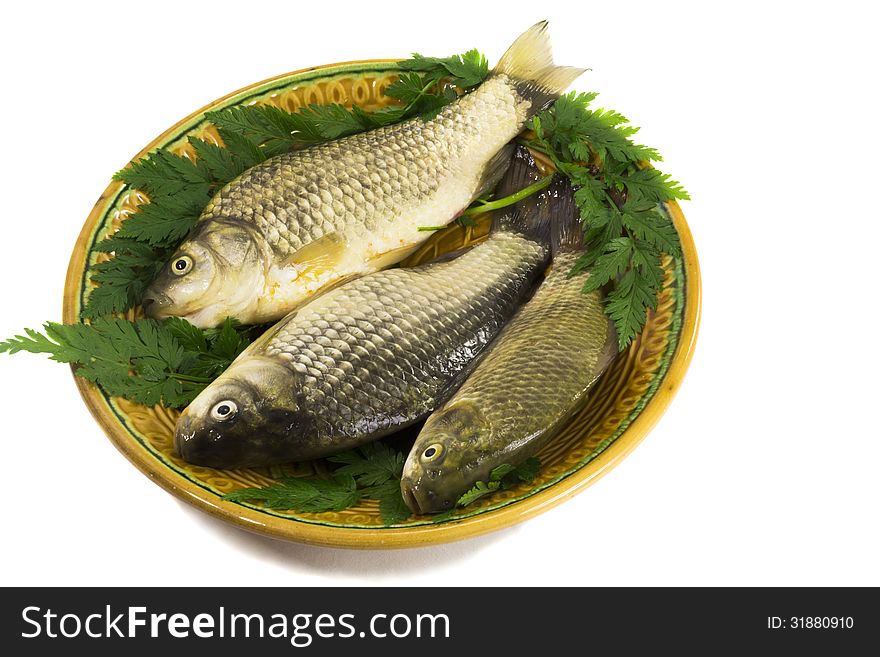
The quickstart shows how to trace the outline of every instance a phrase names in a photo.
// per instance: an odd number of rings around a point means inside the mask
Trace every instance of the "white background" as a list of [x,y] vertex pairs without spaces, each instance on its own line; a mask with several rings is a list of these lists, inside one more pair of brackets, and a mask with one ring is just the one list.
[[699,250],[704,288],[703,320],[696,355],[678,397],[644,443],[607,477],[558,508],[514,528],[448,546],[388,552],[334,550],[283,543],[225,525],[176,500],[138,472],[115,449],[82,405],[68,368],[34,355],[0,356],[2,491],[0,582],[4,585],[335,585],[350,584],[441,585],[880,585],[878,378],[876,293],[878,234],[876,166],[878,146],[876,15],[869,2],[616,3],[224,2],[9,4],[0,29],[0,212],[3,232],[0,241],[0,337],[60,318],[63,282],[70,253],[81,226],[112,173],[163,130],[198,107],[255,81],[310,65],[363,58],[405,56],[412,51],[444,55],[478,46],[494,63],[515,36],[541,18],[549,18],[557,62],[592,67],[576,87],[601,92],[600,102],[644,126],[639,139],[664,153],[664,165],[693,195],[683,206]]

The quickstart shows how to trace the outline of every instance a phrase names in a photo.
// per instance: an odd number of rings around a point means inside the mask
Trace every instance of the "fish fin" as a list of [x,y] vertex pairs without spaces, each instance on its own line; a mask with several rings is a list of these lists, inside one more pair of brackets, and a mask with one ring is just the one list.
[[507,144],[488,161],[484,169],[482,176],[475,193],[475,199],[493,190],[504,176],[511,164],[511,159],[514,153],[515,144]]
[[328,270],[335,270],[344,257],[347,247],[347,242],[341,233],[335,231],[326,234],[300,248],[289,257],[284,264],[295,267],[300,274],[317,278],[322,273]]
[[604,372],[617,356],[619,352],[618,345],[618,339],[616,330],[613,322],[608,319],[608,333],[604,344],[597,361],[597,373],[596,380]]
[[494,69],[492,74],[503,74],[511,78],[518,93],[525,99],[531,101],[531,107],[528,112],[529,118],[545,108],[559,97],[571,83],[587,69],[554,65],[549,35],[547,31],[548,21],[541,21],[519,36],[503,55]]
[[451,261],[459,257],[473,248],[474,244],[469,244],[469,245],[450,251],[424,262],[423,264],[432,264],[430,265]]
[[562,179],[558,184],[557,194],[548,200],[551,207],[551,251],[554,258],[561,252],[580,252],[583,248],[583,230],[580,223],[580,214],[574,199],[574,191],[568,179]]
[[367,261],[368,266],[372,269],[377,270],[385,268],[398,263],[414,252],[421,244],[412,244],[399,247],[370,257]]
[[524,146],[518,145],[513,151],[509,158],[509,165],[506,170],[506,174],[499,184],[494,194],[494,198],[502,198],[509,196],[534,183],[543,178],[533,157],[528,149]]
[[506,212],[499,212],[493,220],[493,231],[504,231],[517,233],[549,247],[551,243],[551,234],[555,220],[554,215],[559,211],[560,196],[570,190],[570,186],[564,178],[558,178],[549,187],[520,201],[510,210]]

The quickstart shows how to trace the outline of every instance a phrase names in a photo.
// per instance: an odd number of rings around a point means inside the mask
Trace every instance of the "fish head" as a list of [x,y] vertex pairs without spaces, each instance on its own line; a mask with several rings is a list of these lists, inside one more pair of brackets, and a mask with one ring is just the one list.
[[404,466],[401,482],[401,490],[404,500],[415,514],[437,513],[453,509],[461,495],[479,481],[488,481],[491,470],[495,465],[491,448],[492,436],[492,426],[477,405],[468,401],[459,401],[448,405],[430,417],[417,438]]
[[142,303],[147,316],[158,319],[173,316],[183,317],[197,326],[205,328],[219,325],[226,317],[234,317],[244,322],[248,321],[250,312],[265,284],[266,270],[261,238],[254,229],[242,221],[232,218],[202,220],[192,235],[183,242],[145,291]]
[[237,360],[184,410],[177,422],[174,439],[175,451],[190,464],[219,468],[256,467],[290,461],[291,445],[310,437],[314,428],[309,415],[301,410],[301,388],[294,378],[295,374],[282,364],[270,358],[244,354],[245,358]]

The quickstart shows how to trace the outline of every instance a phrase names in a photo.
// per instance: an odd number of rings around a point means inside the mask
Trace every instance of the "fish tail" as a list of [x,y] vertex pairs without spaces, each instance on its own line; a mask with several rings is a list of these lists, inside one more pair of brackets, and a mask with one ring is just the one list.
[[558,183],[554,183],[556,193],[549,201],[552,209],[551,232],[551,252],[554,257],[563,252],[580,252],[583,248],[583,231],[580,221],[580,214],[574,199],[574,191],[568,179],[561,179]]
[[531,103],[528,113],[529,118],[546,107],[558,98],[569,85],[587,69],[554,65],[547,25],[547,21],[541,21],[519,36],[501,58],[493,71],[494,75],[502,74],[508,76],[519,94]]
[[[552,210],[550,196],[558,186],[558,180],[541,192],[529,196],[507,209],[497,211],[493,219],[492,230],[519,233],[535,241],[549,246],[551,226]],[[514,153],[513,159],[504,178],[496,190],[495,197],[500,198],[512,195],[542,178],[534,159],[526,147],[518,146]]]
[[499,199],[512,195],[524,188],[535,183],[543,177],[533,157],[527,147],[520,145],[516,145],[512,152],[508,152],[509,163],[505,173],[493,194],[494,198]]

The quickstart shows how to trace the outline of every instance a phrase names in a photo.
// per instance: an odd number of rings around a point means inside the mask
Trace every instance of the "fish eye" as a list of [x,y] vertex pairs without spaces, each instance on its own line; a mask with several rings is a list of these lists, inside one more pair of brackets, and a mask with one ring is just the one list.
[[422,454],[422,460],[429,462],[433,461],[440,457],[443,452],[443,445],[435,443],[427,447]]
[[238,408],[234,401],[228,400],[218,402],[212,409],[210,413],[212,418],[217,421],[225,421],[230,419],[237,414]]
[[172,261],[171,268],[172,273],[179,276],[186,274],[193,266],[193,260],[188,256],[182,255]]

